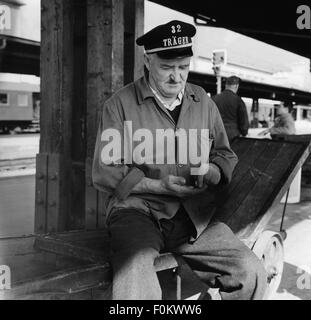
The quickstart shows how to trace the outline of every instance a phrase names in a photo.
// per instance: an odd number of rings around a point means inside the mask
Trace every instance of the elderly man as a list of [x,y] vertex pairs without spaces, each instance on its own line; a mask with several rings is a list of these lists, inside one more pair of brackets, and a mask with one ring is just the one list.
[[241,98],[237,94],[239,88],[240,80],[237,76],[232,76],[226,79],[226,83],[225,90],[221,93],[213,97],[212,98],[216,104],[222,117],[228,138],[230,143],[235,137],[241,136],[245,136],[248,134],[249,124],[248,115],[245,104]]
[[[192,38],[196,32],[195,26],[175,20],[157,27],[137,39],[137,44],[145,47],[145,76],[115,93],[103,106],[95,149],[93,168],[93,184],[101,191],[108,192],[107,205],[107,224],[111,241],[111,262],[113,270],[113,299],[162,299],[162,292],[154,267],[154,260],[161,252],[171,252],[182,257],[201,280],[211,287],[218,288],[222,299],[262,299],[266,284],[266,274],[260,262],[250,249],[240,242],[225,224],[216,222],[210,223],[214,208],[213,201],[215,186],[227,184],[231,178],[232,172],[237,162],[237,157],[230,148],[223,124],[216,106],[201,87],[187,83],[192,50]],[[200,162],[193,160],[198,146],[201,153]]]

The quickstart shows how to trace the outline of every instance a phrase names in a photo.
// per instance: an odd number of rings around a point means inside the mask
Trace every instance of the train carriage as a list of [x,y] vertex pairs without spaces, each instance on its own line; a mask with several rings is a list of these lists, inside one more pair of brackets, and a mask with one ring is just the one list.
[[40,89],[40,79],[34,76],[14,74],[8,74],[2,73],[0,76],[0,131],[6,133],[18,131],[31,128],[34,123],[38,123],[39,119]]

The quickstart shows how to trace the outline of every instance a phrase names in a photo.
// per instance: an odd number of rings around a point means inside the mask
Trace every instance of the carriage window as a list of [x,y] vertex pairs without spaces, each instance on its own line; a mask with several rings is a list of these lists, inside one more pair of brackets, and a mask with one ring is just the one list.
[[0,105],[8,105],[9,103],[8,98],[8,94],[6,93],[0,93]]
[[19,94],[18,97],[18,106],[24,107],[22,106],[28,106],[28,96],[25,94]]

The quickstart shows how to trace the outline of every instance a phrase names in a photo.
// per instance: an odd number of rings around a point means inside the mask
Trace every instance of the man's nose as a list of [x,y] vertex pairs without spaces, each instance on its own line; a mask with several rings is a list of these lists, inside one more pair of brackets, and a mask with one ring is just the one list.
[[177,70],[173,70],[171,74],[171,80],[176,81],[174,82],[179,82],[181,80],[181,76],[180,72],[176,69]]

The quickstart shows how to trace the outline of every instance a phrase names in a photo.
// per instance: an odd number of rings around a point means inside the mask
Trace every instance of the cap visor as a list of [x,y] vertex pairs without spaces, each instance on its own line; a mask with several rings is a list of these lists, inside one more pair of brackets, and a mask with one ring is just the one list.
[[192,47],[186,47],[184,48],[173,49],[161,51],[154,52],[161,58],[166,59],[172,59],[184,57],[188,57],[193,56],[193,54]]

